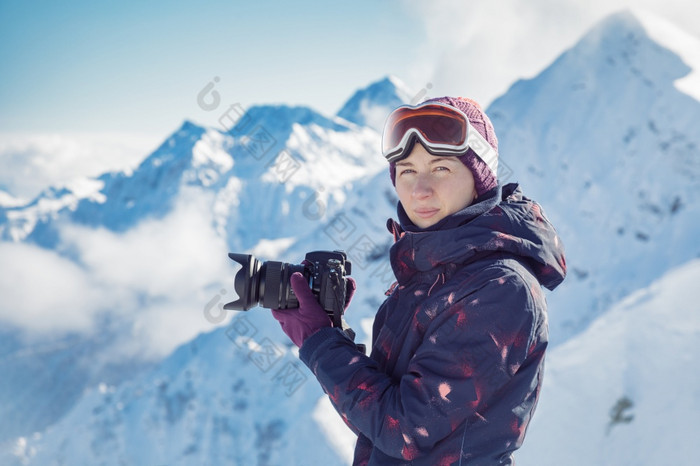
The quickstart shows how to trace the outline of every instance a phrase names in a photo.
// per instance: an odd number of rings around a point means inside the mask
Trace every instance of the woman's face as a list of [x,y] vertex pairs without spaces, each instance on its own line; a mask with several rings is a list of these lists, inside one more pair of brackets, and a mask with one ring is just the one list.
[[442,219],[470,205],[476,197],[476,190],[473,176],[470,170],[455,156],[435,156],[430,154],[420,143],[416,143],[407,157],[396,163],[396,189],[399,199],[411,221],[420,228],[426,228],[435,224]]

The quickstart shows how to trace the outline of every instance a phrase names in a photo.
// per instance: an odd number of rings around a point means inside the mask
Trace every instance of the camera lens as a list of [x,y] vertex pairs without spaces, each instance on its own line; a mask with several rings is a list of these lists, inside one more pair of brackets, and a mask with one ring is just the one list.
[[306,275],[304,265],[291,265],[283,262],[271,261],[261,263],[252,255],[229,253],[230,258],[243,266],[234,279],[234,287],[238,296],[238,300],[225,304],[223,309],[232,310],[246,310],[259,305],[271,309],[284,309],[298,307],[298,302],[289,283],[291,274],[298,271]]
[[224,309],[231,310],[247,310],[257,305],[257,292],[259,285],[261,264],[254,256],[234,253],[228,253],[229,258],[239,263],[242,267],[236,275],[234,279],[234,288],[238,296],[238,300],[224,304]]

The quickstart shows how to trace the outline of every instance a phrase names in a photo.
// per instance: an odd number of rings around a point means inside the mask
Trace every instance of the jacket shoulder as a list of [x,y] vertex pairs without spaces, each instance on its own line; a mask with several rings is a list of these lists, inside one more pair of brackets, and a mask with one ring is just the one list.
[[483,261],[481,265],[459,280],[454,288],[457,292],[451,300],[458,308],[466,307],[470,309],[473,314],[480,315],[486,319],[504,319],[516,321],[523,319],[531,319],[538,321],[547,318],[542,316],[546,311],[546,302],[539,282],[529,267],[515,256],[504,255],[500,258]]
[[462,282],[466,280],[471,281],[471,287],[462,289],[467,292],[477,290],[486,286],[493,281],[500,282],[506,280],[516,284],[526,284],[528,288],[536,285],[539,289],[539,283],[533,271],[526,262],[520,260],[517,256],[505,253],[498,253],[474,262],[462,270],[457,272],[456,278]]

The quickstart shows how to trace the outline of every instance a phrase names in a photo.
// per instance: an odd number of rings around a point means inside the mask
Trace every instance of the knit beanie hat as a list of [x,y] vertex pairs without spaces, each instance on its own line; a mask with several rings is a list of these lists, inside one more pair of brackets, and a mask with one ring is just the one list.
[[[430,99],[422,103],[436,102],[445,104],[461,110],[467,117],[471,125],[481,134],[497,153],[498,151],[498,141],[492,124],[490,120],[478,103],[470,99],[459,97],[446,97],[448,96]],[[486,163],[478,157],[474,151],[470,148],[466,153],[457,157],[463,164],[469,168],[473,175],[475,183],[475,188],[479,196],[498,186],[497,174],[492,172]],[[390,165],[390,174],[392,182],[395,186],[395,179],[396,173],[395,164],[393,161]]]

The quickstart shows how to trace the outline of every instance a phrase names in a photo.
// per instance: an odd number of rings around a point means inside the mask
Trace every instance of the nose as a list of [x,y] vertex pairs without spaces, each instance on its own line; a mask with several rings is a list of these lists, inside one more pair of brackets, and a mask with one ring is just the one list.
[[413,197],[417,199],[425,199],[431,196],[433,192],[432,182],[429,176],[423,175],[422,174],[417,176],[415,183],[413,187]]

